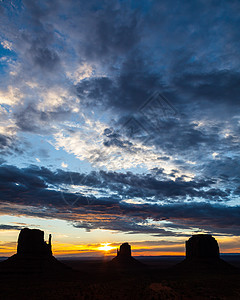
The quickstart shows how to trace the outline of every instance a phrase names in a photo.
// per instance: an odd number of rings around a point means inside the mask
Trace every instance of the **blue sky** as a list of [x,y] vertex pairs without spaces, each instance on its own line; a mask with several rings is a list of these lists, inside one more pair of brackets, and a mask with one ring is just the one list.
[[[106,243],[119,243],[124,239],[132,243],[155,242],[159,240],[164,244],[184,241],[189,235],[199,232],[210,233],[228,242],[223,251],[238,251],[236,244],[240,224],[239,189],[239,141],[240,123],[239,104],[240,84],[239,30],[238,1],[112,1],[37,1],[0,1],[0,76],[0,200],[2,224],[0,228],[7,238],[2,237],[2,245],[16,238],[18,232],[23,226],[47,228],[49,221],[57,237],[63,229],[74,244],[76,230],[83,236],[83,245],[91,234],[92,243],[99,243],[99,235],[109,232]],[[20,216],[25,218],[22,226],[19,221]],[[174,252],[181,252],[177,243]]]

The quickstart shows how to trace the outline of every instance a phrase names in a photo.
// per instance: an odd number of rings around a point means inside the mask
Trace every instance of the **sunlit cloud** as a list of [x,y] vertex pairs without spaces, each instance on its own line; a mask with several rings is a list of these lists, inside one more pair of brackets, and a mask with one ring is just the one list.
[[[108,125],[100,122],[95,122],[89,119],[85,119],[83,124],[81,124],[79,128],[77,125],[77,130],[71,131],[69,127],[68,131],[62,129],[54,135],[56,141],[55,146],[57,149],[62,148],[69,153],[73,153],[78,159],[83,161],[85,160],[91,163],[95,167],[110,170],[118,170],[136,168],[148,170],[155,168],[162,168],[166,174],[170,174],[173,170],[178,168],[176,164],[171,160],[166,162],[158,159],[165,154],[158,150],[156,150],[154,146],[148,146],[136,141],[131,141],[131,146],[117,147],[119,146],[112,145],[108,147],[105,146],[105,137],[103,133],[107,126]],[[179,177],[185,174],[185,181],[190,180],[194,177],[194,173],[187,171],[178,170],[178,173],[174,176]],[[122,135],[122,141],[124,145],[124,138]],[[74,124],[70,126],[74,128]]]
[[213,154],[212,152],[212,156],[214,159],[218,157],[219,153],[215,152]]
[[68,166],[69,165],[64,162],[62,162],[61,165],[63,168],[67,168]]
[[80,81],[86,78],[88,78],[92,76],[93,74],[93,68],[92,66],[87,64],[88,63],[83,63],[85,64],[80,65],[73,71],[72,72],[68,71],[66,73],[69,79],[70,78],[73,82],[75,84],[76,84]]
[[0,104],[6,104],[12,106],[13,106],[19,103],[23,97],[24,96],[22,92],[17,88],[14,87],[10,85],[7,88],[7,90],[0,90]]
[[1,42],[1,44],[5,50],[6,49],[12,51],[12,43],[9,41],[5,40]]

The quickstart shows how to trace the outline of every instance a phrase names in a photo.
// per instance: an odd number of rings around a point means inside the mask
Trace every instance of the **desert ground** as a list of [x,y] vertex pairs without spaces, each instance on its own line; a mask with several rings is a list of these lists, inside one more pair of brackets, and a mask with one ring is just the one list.
[[70,268],[65,271],[52,273],[36,273],[32,274],[26,273],[1,272],[0,277],[0,299],[100,299],[185,299],[240,299],[240,255],[222,257],[226,262],[230,263],[233,268],[225,268],[221,269],[209,268],[184,268],[178,265],[185,257],[142,257],[136,258],[143,264],[135,268],[130,268],[126,266],[112,266],[107,259],[65,259],[61,261]]

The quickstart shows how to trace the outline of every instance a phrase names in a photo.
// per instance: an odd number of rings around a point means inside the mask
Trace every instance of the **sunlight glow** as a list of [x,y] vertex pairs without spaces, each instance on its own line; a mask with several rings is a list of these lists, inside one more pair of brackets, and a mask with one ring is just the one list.
[[115,248],[111,246],[110,245],[109,247],[110,243],[103,243],[105,244],[101,244],[101,245],[98,249],[102,251],[109,251]]

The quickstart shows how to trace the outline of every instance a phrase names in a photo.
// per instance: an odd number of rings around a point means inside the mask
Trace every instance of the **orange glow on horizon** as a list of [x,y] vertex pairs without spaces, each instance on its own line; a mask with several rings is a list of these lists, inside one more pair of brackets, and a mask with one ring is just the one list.
[[109,247],[110,243],[103,243],[105,244],[101,244],[101,245],[98,249],[102,251],[106,251],[107,252],[115,248],[115,247],[110,246]]
[[[117,247],[118,249],[122,242],[116,242],[112,243],[108,242],[104,243],[78,244],[74,240],[66,243],[55,241],[52,246],[53,254],[55,256],[68,256],[91,257],[104,256],[116,256],[117,252]],[[129,241],[129,243],[132,247],[132,255],[135,256],[185,256],[185,248],[183,243],[177,242],[173,244],[169,245],[158,244],[150,245],[146,242],[146,245],[143,240],[143,242],[136,242],[136,243]],[[225,254],[229,253],[233,253],[240,254],[240,249],[239,244],[240,240],[239,237],[219,237],[218,240],[220,248],[220,253]],[[17,252],[17,242],[12,242],[10,236],[8,242],[0,241],[0,256],[4,256],[9,257]]]

